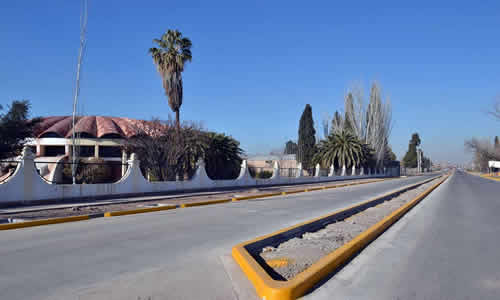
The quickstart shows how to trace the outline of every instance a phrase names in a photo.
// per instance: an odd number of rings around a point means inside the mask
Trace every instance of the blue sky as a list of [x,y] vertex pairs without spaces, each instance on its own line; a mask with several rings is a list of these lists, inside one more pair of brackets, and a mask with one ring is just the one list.
[[[89,0],[88,46],[82,76],[81,98],[85,114],[108,115],[147,119],[154,117],[166,118],[171,113],[159,77],[147,52],[153,38],[159,37],[167,28],[177,28],[193,41],[193,61],[184,72],[184,99],[180,119],[200,121],[209,129],[224,132],[238,139],[248,153],[264,153],[281,146],[289,139],[297,139],[298,121],[306,103],[312,104],[315,121],[320,122],[323,116],[342,108],[344,91],[355,82],[362,83],[367,91],[373,79],[382,84],[384,95],[390,97],[393,107],[394,127],[390,141],[399,159],[406,151],[411,134],[419,132],[425,153],[435,161],[465,162],[470,159],[463,146],[464,139],[474,136],[489,137],[500,134],[500,122],[496,122],[485,114],[500,92],[500,1],[444,1],[437,2],[376,1],[141,1]],[[80,1],[49,1],[1,1],[0,10],[0,104],[6,104],[15,99],[30,99],[33,106],[33,115],[70,115],[79,39]]]

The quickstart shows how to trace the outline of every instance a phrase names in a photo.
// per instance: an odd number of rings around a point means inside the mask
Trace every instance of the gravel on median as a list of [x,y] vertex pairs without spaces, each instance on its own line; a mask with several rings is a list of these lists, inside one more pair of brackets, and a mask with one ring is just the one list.
[[401,194],[376,206],[367,209],[346,219],[328,225],[322,229],[315,232],[306,232],[299,238],[294,238],[283,242],[277,247],[264,247],[259,255],[264,259],[271,268],[287,280],[291,279],[298,274],[306,269],[324,256],[332,252],[343,245],[387,216],[397,209],[413,199],[436,183],[436,179],[416,188]]

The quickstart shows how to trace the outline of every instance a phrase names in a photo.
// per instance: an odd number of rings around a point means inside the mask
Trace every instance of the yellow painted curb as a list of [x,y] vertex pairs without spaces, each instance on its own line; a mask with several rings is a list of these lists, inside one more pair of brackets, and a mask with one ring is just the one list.
[[[233,198],[233,201],[237,201],[253,199],[268,197],[283,195],[283,193],[281,192],[277,192],[275,193],[271,193],[256,195],[247,196],[237,197]],[[286,193],[288,193],[287,191]]]
[[483,178],[496,181],[500,181],[500,178],[496,178],[491,176],[480,176]]
[[89,219],[91,218],[87,215],[84,215],[80,216],[76,216],[56,218],[39,220],[23,222],[15,223],[4,224],[0,224],[0,230],[6,230],[22,228],[38,226],[45,225],[63,223],[80,221]]
[[200,202],[186,203],[181,204],[180,207],[183,208],[189,207],[200,206],[208,205],[221,203],[230,202],[233,200],[231,199],[223,199],[219,200],[213,200]]
[[178,206],[173,205],[169,205],[167,206],[163,206],[148,208],[137,209],[121,211],[105,212],[104,217],[122,216],[125,215],[137,214],[151,212],[161,211],[174,209]]
[[305,191],[303,190],[294,190],[292,191],[288,191],[285,193],[290,194],[301,193]]
[[349,242],[322,258],[307,269],[288,281],[280,281],[274,280],[252,256],[245,247],[249,245],[262,240],[314,222],[361,206],[373,201],[379,200],[409,188],[423,184],[435,179],[435,177],[420,183],[408,186],[375,198],[333,213],[280,230],[274,233],[263,236],[237,245],[232,248],[232,256],[239,265],[247,277],[253,284],[259,297],[268,300],[280,300],[295,299],[303,295],[322,279],[347,261],[360,250],[374,239],[426,196],[450,176],[444,178],[411,201],[406,204],[395,211],[390,215],[368,229]]
[[286,258],[278,258],[276,259],[266,260],[266,264],[273,268],[279,267],[283,267],[288,265],[290,262],[290,260]]
[[235,202],[243,200],[246,200],[262,198],[276,196],[292,194],[306,192],[321,190],[336,188],[348,186],[359,185],[382,181],[389,180],[395,178],[384,178],[382,179],[378,179],[353,183],[336,185],[319,187],[296,190],[295,190],[283,192],[271,193],[256,195],[247,196],[239,197],[234,197],[230,200],[234,202]]

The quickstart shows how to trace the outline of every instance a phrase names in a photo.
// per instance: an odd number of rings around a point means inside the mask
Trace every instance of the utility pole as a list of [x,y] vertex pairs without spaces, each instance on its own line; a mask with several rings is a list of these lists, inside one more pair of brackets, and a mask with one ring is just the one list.
[[77,70],[76,75],[74,97],[73,101],[72,124],[72,146],[71,157],[72,165],[71,163],[72,175],[72,183],[76,185],[77,158],[78,159],[76,140],[77,140],[76,127],[78,103],[78,99],[80,91],[80,74],[84,56],[86,44],[86,40],[85,36],[87,27],[87,17],[88,5],[87,0],[82,0],[81,14],[80,19],[80,43],[78,59],[77,64]]
[[420,173],[422,172],[422,150],[419,148],[417,148],[417,172]]

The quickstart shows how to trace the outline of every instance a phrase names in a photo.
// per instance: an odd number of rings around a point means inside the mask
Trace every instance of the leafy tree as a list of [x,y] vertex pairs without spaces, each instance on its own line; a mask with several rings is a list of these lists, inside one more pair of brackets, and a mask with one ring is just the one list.
[[141,168],[144,174],[149,174],[150,179],[154,181],[171,181],[177,179],[187,179],[193,175],[196,168],[197,161],[201,158],[206,162],[207,175],[213,179],[225,179],[236,178],[239,174],[242,159],[240,157],[243,152],[239,146],[239,142],[229,136],[213,132],[207,132],[194,124],[184,123],[179,129],[170,121],[153,120],[136,126],[133,138],[128,140],[124,148],[130,153],[134,152],[138,154],[141,162]]
[[[20,101],[14,100],[10,106],[8,112],[4,114],[0,114],[0,159],[8,158],[19,155],[26,139],[34,137],[37,129],[37,127],[41,120],[37,118],[29,120],[29,116],[30,104],[28,100],[22,100]],[[3,108],[0,104],[0,112]]]
[[388,142],[386,140],[385,145],[385,151],[383,163],[385,167],[386,166],[393,165],[392,161],[393,162],[397,160],[397,158]]
[[192,58],[191,48],[192,44],[191,40],[189,38],[185,37],[177,30],[169,30],[162,35],[160,39],[154,39],[153,42],[157,44],[159,48],[153,47],[148,50],[151,55],[159,73],[162,78],[163,85],[168,101],[170,107],[176,115],[176,125],[178,130],[180,130],[180,109],[183,99],[183,88],[182,73],[184,70],[185,64],[187,61],[191,62]]
[[302,167],[305,169],[311,169],[312,158],[314,154],[315,150],[315,136],[316,132],[314,127],[314,123],[312,115],[312,110],[311,105],[307,104],[300,119],[299,125],[298,136],[298,147],[297,160],[302,163]]
[[291,140],[289,140],[285,145],[284,154],[297,154],[298,152],[298,145],[294,142]]
[[415,168],[418,166],[417,155],[417,147],[420,145],[421,141],[419,137],[418,133],[414,133],[409,143],[409,147],[408,150],[403,159],[404,166],[410,168]]
[[466,150],[474,154],[474,161],[476,169],[480,171],[488,171],[488,161],[493,160],[500,160],[500,151],[494,147],[490,140],[484,139],[471,138],[470,140],[465,140],[465,146]]
[[137,124],[134,129],[134,133],[132,138],[128,139],[124,147],[128,153],[137,153],[141,162],[141,168],[143,174],[147,174],[152,181],[170,181],[191,175],[197,160],[203,155],[203,143],[197,143],[203,139],[200,129],[196,126],[192,124],[184,124],[179,128],[170,120],[166,121],[152,120],[152,121]]
[[319,163],[322,167],[327,168],[333,164],[338,167],[350,167],[353,165],[358,166],[363,165],[367,165],[368,161],[371,157],[371,153],[373,150],[367,145],[358,140],[351,132],[345,130],[339,133],[333,133],[325,140],[324,140],[319,144],[318,149],[313,159],[314,163]]

